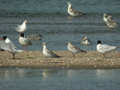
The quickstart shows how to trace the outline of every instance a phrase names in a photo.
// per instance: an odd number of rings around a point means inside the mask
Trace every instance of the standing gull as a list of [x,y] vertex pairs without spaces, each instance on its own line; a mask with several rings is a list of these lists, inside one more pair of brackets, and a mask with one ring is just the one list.
[[13,42],[6,36],[3,36],[4,43],[1,44],[1,48],[6,51],[10,52],[12,54],[12,58],[15,59],[15,54],[18,52],[23,52],[23,50],[21,50],[17,49]]
[[72,54],[74,58],[76,56],[74,55],[81,52],[86,53],[88,51],[82,50],[79,48],[71,44],[73,43],[69,42],[68,41],[67,48]]
[[103,54],[104,57],[105,55],[105,53],[110,52],[116,49],[118,47],[105,44],[101,44],[103,43],[99,40],[97,42],[97,46],[96,47],[97,51]]
[[75,10],[72,8],[72,4],[69,2],[67,2],[68,6],[67,11],[70,16],[81,16],[86,14],[79,11]]
[[30,41],[28,37],[27,39],[24,35],[24,33],[20,33],[19,38],[19,43],[24,47],[31,45],[32,45],[31,39]]
[[90,45],[90,41],[87,36],[83,36],[80,42],[82,43],[80,44],[86,45]]
[[44,56],[54,58],[61,57],[59,56],[52,51],[50,51],[47,47],[45,42],[43,42],[43,51],[42,51]]
[[27,20],[24,20],[24,22],[22,24],[17,26],[16,30],[17,32],[22,33],[26,31],[26,26]]

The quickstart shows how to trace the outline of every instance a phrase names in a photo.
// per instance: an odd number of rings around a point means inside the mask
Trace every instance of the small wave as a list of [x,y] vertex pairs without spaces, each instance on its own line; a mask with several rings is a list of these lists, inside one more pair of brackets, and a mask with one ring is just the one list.
[[[58,17],[56,16],[61,17],[63,17],[70,16],[66,13],[68,12],[58,12],[60,11],[56,12],[33,12],[21,11],[23,12],[14,11],[0,10],[1,14],[0,12],[0,17],[22,17],[20,16],[25,17],[55,17],[53,16]],[[99,16],[103,14],[104,13],[94,12],[90,12],[92,13],[88,12],[88,14],[86,11],[87,15],[85,16]],[[120,15],[120,13],[110,13],[110,14],[118,16]]]

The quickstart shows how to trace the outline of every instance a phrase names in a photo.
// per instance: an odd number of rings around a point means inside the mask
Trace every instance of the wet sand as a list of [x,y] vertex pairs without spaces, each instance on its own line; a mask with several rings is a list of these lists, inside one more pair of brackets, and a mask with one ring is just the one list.
[[22,67],[39,68],[74,68],[72,69],[76,68],[91,69],[99,68],[100,69],[107,69],[116,68],[120,68],[120,52],[113,52],[107,53],[105,57],[101,56],[103,55],[95,51],[90,51],[87,53],[82,53],[76,54],[76,57],[72,57],[72,54],[70,52],[66,51],[55,51],[55,53],[56,53],[60,56],[62,57],[58,58],[48,58],[44,57],[40,51],[26,51],[21,53],[17,53],[16,55],[16,59],[12,59],[12,55],[9,53],[5,51],[0,51],[0,67]]

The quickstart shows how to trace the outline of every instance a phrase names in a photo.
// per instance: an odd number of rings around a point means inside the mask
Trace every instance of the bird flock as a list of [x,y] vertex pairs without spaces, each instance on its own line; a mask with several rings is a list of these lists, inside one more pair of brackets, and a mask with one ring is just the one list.
[[[16,31],[20,34],[19,35],[18,41],[21,46],[25,49],[28,46],[32,45],[32,40],[41,40],[41,35],[32,35],[27,37],[26,38],[24,33],[27,29],[27,28],[26,24],[29,22],[26,20],[24,20],[22,24],[21,24],[16,27]],[[7,51],[11,53],[13,59],[15,59],[15,54],[17,53],[24,52],[24,50],[18,49],[12,41],[7,36],[3,36],[0,40],[0,50],[5,51]],[[100,40],[97,41],[96,50],[104,55],[102,56],[105,56],[105,53],[112,51],[118,48],[117,46],[114,46],[106,44],[102,44],[102,41]],[[105,13],[103,15],[103,20],[107,27],[111,29],[113,29],[117,27],[118,26],[117,22],[114,21],[111,15],[109,15]],[[79,53],[87,53],[87,51],[85,50],[83,50],[76,46],[71,43],[73,42],[67,42],[67,48],[70,53],[71,51],[71,53],[74,58],[76,54]],[[47,47],[47,43],[45,42],[43,42],[42,45],[43,47],[42,52],[45,57],[55,58],[59,58],[61,56],[57,55],[54,51],[48,49]],[[73,17],[86,15],[87,14],[76,10],[72,8],[72,4],[69,2],[67,2],[68,6],[67,11],[69,15]],[[90,45],[91,43],[91,42],[88,38],[87,36],[83,36],[80,43],[84,45]]]

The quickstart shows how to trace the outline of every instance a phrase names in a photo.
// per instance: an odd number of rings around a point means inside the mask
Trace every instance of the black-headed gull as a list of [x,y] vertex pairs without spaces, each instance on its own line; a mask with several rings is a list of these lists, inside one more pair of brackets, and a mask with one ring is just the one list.
[[106,44],[102,44],[102,43],[99,39],[97,42],[97,46],[96,47],[97,51],[103,54],[104,57],[105,55],[105,53],[110,52],[118,48],[115,46],[110,45]]
[[43,42],[43,48],[42,52],[45,57],[49,57],[54,58],[61,57],[59,56],[52,51],[48,49],[45,42]]
[[67,47],[67,48],[72,54],[74,58],[75,56],[75,54],[78,53],[82,52],[86,53],[88,51],[83,50],[78,47],[74,45],[70,42],[68,42]]
[[24,33],[20,33],[19,38],[19,40],[18,40],[20,44],[24,47],[26,47],[30,45],[32,45],[31,39],[30,41],[28,37],[27,39],[24,35]]
[[17,49],[17,48],[14,44],[7,36],[3,36],[4,43],[1,44],[1,48],[6,51],[10,52],[12,54],[12,58],[15,59],[15,54],[18,52],[23,52],[23,50]]

